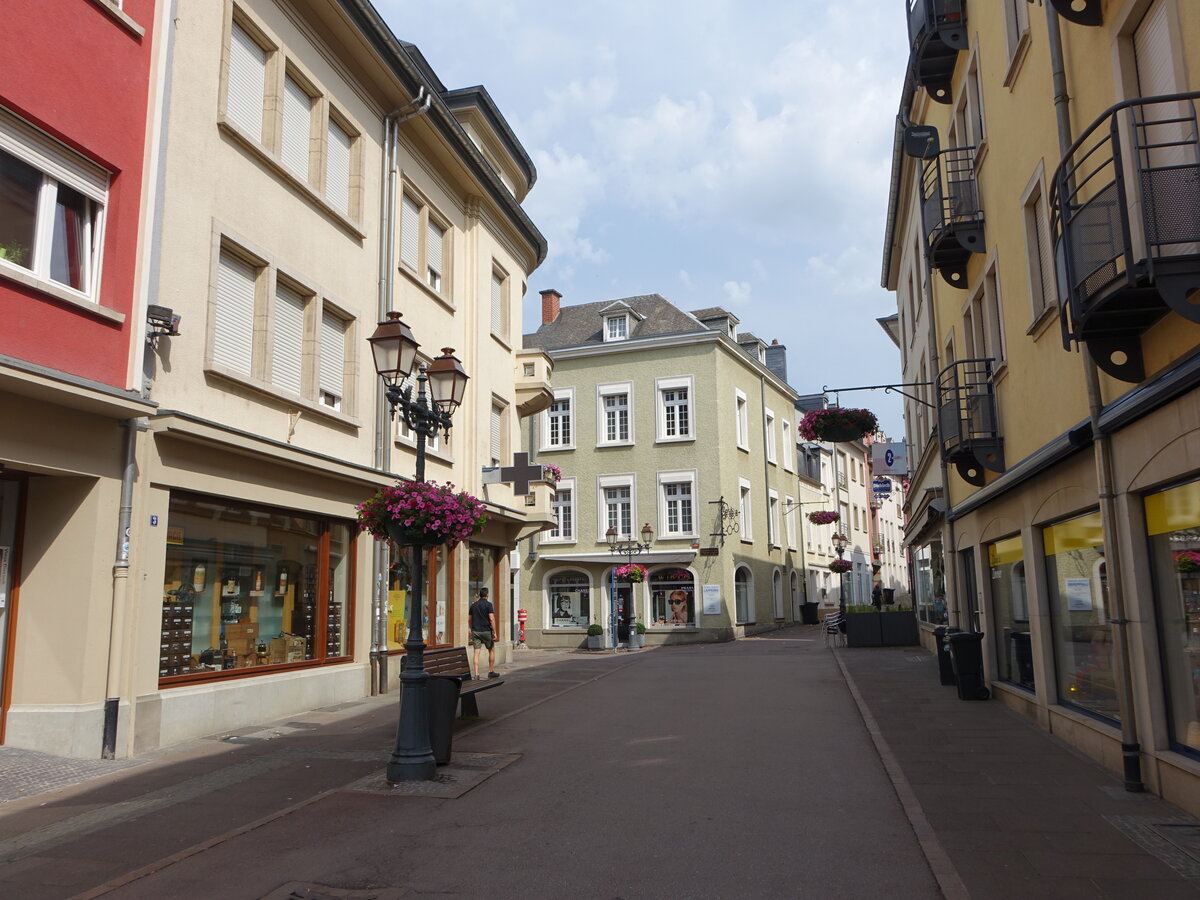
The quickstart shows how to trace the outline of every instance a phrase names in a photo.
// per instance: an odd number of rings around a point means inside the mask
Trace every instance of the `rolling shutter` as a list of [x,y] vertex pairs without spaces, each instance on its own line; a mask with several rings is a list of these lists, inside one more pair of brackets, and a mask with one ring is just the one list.
[[343,396],[343,384],[345,365],[345,336],[346,326],[343,320],[329,312],[325,311],[322,315],[320,334],[319,368],[320,389],[323,394],[331,394],[339,402],[326,404],[340,406],[340,401]]
[[255,140],[261,142],[263,127],[263,112],[266,72],[267,54],[236,22],[232,25],[231,42],[228,60],[228,76],[226,106],[226,118]]
[[502,409],[493,405],[491,409],[490,432],[490,450],[492,465],[499,465],[501,461],[502,433]]
[[281,160],[286,167],[307,183],[310,177],[309,158],[311,137],[312,99],[292,78],[286,78],[284,85],[283,110],[283,127],[281,145]]
[[504,335],[503,294],[503,281],[499,276],[493,273],[491,283],[491,327],[493,334]]
[[420,211],[418,206],[407,196],[403,196],[402,200],[401,221],[401,263],[415,270],[419,270],[419,227]]
[[353,140],[349,134],[331,119],[327,125],[326,176],[325,195],[328,202],[343,214],[349,214],[351,151]]
[[302,366],[304,331],[304,298],[297,292],[283,285],[278,285],[273,309],[272,360],[272,382],[281,389],[297,394],[302,394]]
[[219,263],[213,344],[213,358],[216,363],[246,375],[251,374],[254,322],[255,292],[257,271],[253,266],[222,250]]

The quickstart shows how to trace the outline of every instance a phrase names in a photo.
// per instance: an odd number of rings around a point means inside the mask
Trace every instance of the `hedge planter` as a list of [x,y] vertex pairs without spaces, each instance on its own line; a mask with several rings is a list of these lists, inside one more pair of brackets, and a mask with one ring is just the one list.
[[915,616],[911,610],[890,612],[860,612],[846,614],[847,636],[847,644],[851,647],[905,646],[913,646],[919,644],[919,632]]
[[845,618],[846,626],[847,646],[852,647],[875,647],[882,646],[882,634],[879,614],[874,612],[860,612],[858,613],[847,613]]

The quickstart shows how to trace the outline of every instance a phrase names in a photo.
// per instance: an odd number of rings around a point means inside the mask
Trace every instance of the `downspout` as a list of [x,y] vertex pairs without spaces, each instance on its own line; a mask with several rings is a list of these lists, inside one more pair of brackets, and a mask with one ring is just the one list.
[[[400,123],[425,113],[430,109],[432,96],[422,85],[413,100],[385,117],[382,162],[384,180],[386,184],[381,213],[381,233],[384,243],[380,257],[379,288],[376,320],[385,321],[394,291],[397,184],[399,175],[398,156],[398,136]],[[373,541],[374,591],[372,609],[372,640],[370,654],[372,695],[388,692],[387,592],[388,588],[387,545],[380,541]],[[379,471],[389,471],[391,462],[391,410],[383,392],[379,391],[376,396],[374,466]]]
[[[1114,678],[1117,688],[1121,722],[1123,767],[1126,792],[1144,792],[1140,764],[1140,748],[1130,664],[1129,636],[1126,629],[1130,622],[1126,615],[1122,561],[1118,536],[1115,502],[1111,438],[1101,427],[1100,418],[1104,406],[1098,368],[1087,345],[1080,346],[1087,394],[1095,460],[1098,498],[1104,539],[1106,569],[1114,650]],[[1046,9],[1054,104],[1056,113],[1060,157],[1065,160],[1073,143],[1070,115],[1070,99],[1067,87],[1062,40],[1057,13],[1048,4]]]
[[121,483],[116,552],[113,570],[112,605],[103,725],[102,759],[115,759],[124,654],[125,625],[128,600],[128,585],[133,488],[136,475],[136,449],[138,432],[146,420],[128,419],[121,422],[126,431]]
[[[768,538],[767,546],[768,560],[772,551],[771,540],[772,522],[770,500],[770,470],[767,458],[767,442],[771,436],[767,434],[765,413],[766,409],[765,378],[760,372],[760,408],[762,416],[764,446],[762,456],[762,463],[764,478],[764,508],[766,515]],[[774,622],[775,616],[774,580],[772,574],[771,587],[771,621]],[[778,534],[774,534],[774,538],[777,543],[780,539]]]

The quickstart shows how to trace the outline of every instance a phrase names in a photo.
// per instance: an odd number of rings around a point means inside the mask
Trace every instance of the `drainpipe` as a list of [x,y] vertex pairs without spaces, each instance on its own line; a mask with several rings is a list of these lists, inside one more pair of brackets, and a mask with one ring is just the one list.
[[[1114,674],[1120,709],[1124,779],[1126,792],[1144,792],[1140,764],[1140,748],[1130,662],[1128,626],[1124,594],[1123,567],[1117,530],[1111,438],[1101,427],[1100,416],[1104,406],[1097,364],[1085,343],[1081,349],[1095,459],[1098,498],[1105,544],[1105,559],[1114,649]],[[1056,113],[1060,157],[1065,159],[1073,143],[1070,115],[1070,99],[1067,87],[1062,40],[1057,13],[1048,4],[1046,8],[1054,104]]]
[[[413,101],[385,116],[382,162],[384,179],[386,186],[381,213],[381,233],[384,243],[380,257],[378,308],[377,320],[382,321],[390,309],[394,291],[396,212],[399,173],[398,156],[398,136],[401,123],[429,111],[433,96],[421,85]],[[374,594],[372,603],[371,694],[387,693],[388,689],[387,593],[388,586],[387,545],[380,541],[373,541]],[[389,471],[391,451],[391,410],[384,393],[376,392],[374,466],[379,471]]]

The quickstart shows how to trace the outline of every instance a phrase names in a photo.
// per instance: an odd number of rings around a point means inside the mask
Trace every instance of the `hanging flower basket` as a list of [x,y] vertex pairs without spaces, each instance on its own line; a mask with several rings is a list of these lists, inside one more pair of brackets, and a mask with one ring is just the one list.
[[614,571],[615,577],[619,580],[631,583],[640,583],[644,581],[647,571],[645,567],[639,564],[633,563],[617,567]]
[[543,465],[543,479],[548,482],[555,484],[560,483],[562,476],[562,471],[558,466],[552,465]]
[[429,482],[402,481],[382,489],[356,507],[359,527],[381,540],[391,540],[402,546],[453,546],[477,533],[487,520],[484,503],[466,492],[455,492],[454,485]]
[[851,571],[853,567],[853,563],[851,561],[840,559],[830,561],[829,566],[830,571],[839,574]]
[[858,408],[845,408],[835,406],[822,409],[816,409],[806,412],[798,427],[799,435],[806,440],[815,441],[843,442],[856,440],[866,435],[874,433],[878,428],[877,418],[870,410]]
[[838,521],[841,515],[836,511],[821,510],[812,512],[808,514],[809,521],[816,525],[824,525],[831,524]]
[[1200,571],[1200,551],[1190,550],[1184,550],[1176,553],[1174,557],[1177,571],[1182,572],[1191,572]]

